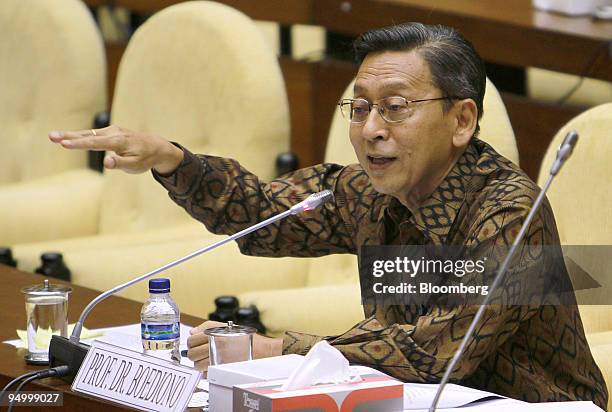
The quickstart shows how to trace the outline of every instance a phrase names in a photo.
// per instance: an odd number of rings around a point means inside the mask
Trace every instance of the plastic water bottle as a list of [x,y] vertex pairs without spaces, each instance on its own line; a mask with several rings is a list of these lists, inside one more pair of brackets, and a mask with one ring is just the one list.
[[180,362],[180,354],[179,350],[180,336],[180,312],[175,302],[170,296],[170,280],[166,278],[158,278],[149,280],[149,287],[150,297],[144,304],[141,311],[141,335],[144,353],[176,362]]

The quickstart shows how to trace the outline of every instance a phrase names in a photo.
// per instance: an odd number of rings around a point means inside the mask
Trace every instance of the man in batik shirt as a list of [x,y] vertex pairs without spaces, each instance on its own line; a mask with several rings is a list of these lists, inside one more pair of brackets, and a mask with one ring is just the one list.
[[[139,173],[153,168],[155,178],[168,189],[170,197],[214,233],[234,233],[286,209],[315,191],[333,190],[335,201],[305,215],[293,216],[238,241],[242,253],[260,256],[319,256],[335,253],[358,253],[363,245],[455,245],[478,249],[479,245],[506,247],[513,243],[539,189],[520,169],[477,138],[485,88],[484,64],[469,42],[451,28],[406,24],[367,32],[355,42],[358,66],[353,99],[343,99],[339,105],[351,123],[350,137],[360,164],[345,167],[329,164],[308,167],[271,182],[263,183],[233,160],[192,153],[161,138],[137,133],[115,126],[91,132],[51,132],[50,139],[68,148],[104,149],[112,152],[105,157],[104,166]],[[576,304],[572,305],[491,305],[479,324],[457,369],[450,375],[453,382],[528,401],[590,400],[604,409],[607,403],[607,388],[590,352]],[[471,305],[434,305],[364,305],[365,319],[340,336],[320,337],[290,331],[281,339],[257,336],[253,345],[256,357],[306,352],[313,344],[325,338],[352,362],[372,366],[404,381],[438,383],[479,306]],[[560,243],[550,205],[545,203],[529,228],[523,245],[552,245]],[[208,321],[191,332],[189,356],[200,369],[208,366],[208,341],[202,330],[217,324]]]

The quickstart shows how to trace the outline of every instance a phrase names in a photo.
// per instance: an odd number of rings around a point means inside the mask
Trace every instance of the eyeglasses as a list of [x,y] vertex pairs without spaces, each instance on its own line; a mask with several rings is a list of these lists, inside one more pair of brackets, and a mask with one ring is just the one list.
[[429,99],[409,100],[403,97],[397,96],[382,98],[378,103],[371,103],[364,99],[341,99],[338,104],[342,113],[343,117],[353,123],[362,123],[366,121],[373,107],[376,107],[379,113],[384,120],[389,123],[398,123],[410,117],[413,113],[416,103],[448,99],[459,99],[458,97],[450,96]]

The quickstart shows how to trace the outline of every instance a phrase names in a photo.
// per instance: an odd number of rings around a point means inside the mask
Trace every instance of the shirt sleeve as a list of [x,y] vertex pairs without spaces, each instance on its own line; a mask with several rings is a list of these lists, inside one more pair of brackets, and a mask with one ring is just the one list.
[[[283,353],[305,354],[318,340],[324,339],[341,351],[350,362],[372,367],[404,381],[417,382],[439,382],[448,364],[457,350],[479,306],[473,304],[446,306],[433,304],[427,307],[413,305],[375,306],[370,316],[340,336],[320,337],[288,331],[283,338]],[[478,367],[481,362],[493,353],[521,328],[528,327],[529,320],[537,311],[537,307],[526,305],[488,305],[471,338],[458,366],[451,374],[451,380],[459,381],[471,375]],[[527,213],[524,208],[507,207],[495,211],[481,222],[475,232],[475,239],[485,245],[510,246],[516,237]],[[541,219],[536,217],[530,227],[524,243],[532,241],[541,242],[544,229]]]
[[[177,170],[169,175],[162,175],[153,171],[154,178],[166,188],[171,199],[186,210],[190,215],[202,223],[213,233],[230,235],[282,212],[314,193],[327,189],[334,190],[342,170],[342,166],[331,164],[319,165],[303,169],[267,183],[260,181],[258,177],[246,170],[236,160],[204,155],[195,155],[183,147],[184,157]],[[277,257],[284,256],[319,256],[335,253],[356,253],[351,234],[342,220],[334,200],[312,211],[288,217],[250,234],[237,241],[242,253],[249,255]]]

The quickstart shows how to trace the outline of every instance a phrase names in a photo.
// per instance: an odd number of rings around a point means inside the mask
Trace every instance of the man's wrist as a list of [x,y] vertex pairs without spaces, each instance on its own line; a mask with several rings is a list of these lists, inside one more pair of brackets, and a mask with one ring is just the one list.
[[282,338],[271,338],[273,339],[271,343],[271,351],[272,355],[270,356],[278,356],[282,355],[282,352],[283,342]]
[[171,143],[167,142],[168,144],[164,150],[165,153],[161,156],[162,160],[154,167],[155,172],[161,175],[169,175],[173,173],[179,166],[183,160],[184,156],[183,150]]
[[262,358],[282,355],[282,348],[283,342],[282,338],[272,338],[259,335],[254,335],[254,358]]

